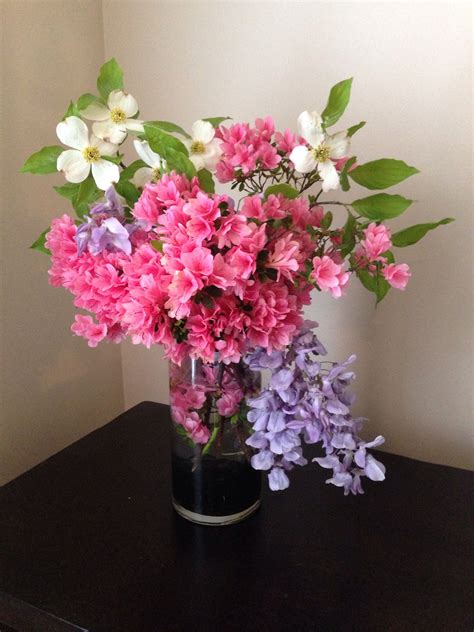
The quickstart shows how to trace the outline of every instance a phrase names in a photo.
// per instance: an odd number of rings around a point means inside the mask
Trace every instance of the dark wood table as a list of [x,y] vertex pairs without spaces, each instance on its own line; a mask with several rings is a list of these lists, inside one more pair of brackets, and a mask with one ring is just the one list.
[[221,528],[196,526],[175,515],[170,505],[168,407],[146,401],[14,480],[0,490],[0,623],[1,632],[11,629],[26,632],[81,630],[112,632],[183,631],[323,631],[414,631],[473,632],[473,473],[386,454],[379,456],[386,463],[388,476],[384,484],[367,483],[364,497],[344,497],[341,490],[323,483],[328,474],[315,465],[293,471],[289,491],[277,493],[265,492],[261,510],[240,524]]

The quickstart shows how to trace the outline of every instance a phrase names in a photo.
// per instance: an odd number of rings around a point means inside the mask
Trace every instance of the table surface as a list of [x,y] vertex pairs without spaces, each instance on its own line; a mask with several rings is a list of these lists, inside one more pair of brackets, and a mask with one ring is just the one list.
[[474,476],[471,472],[424,463],[385,453],[379,457],[387,464],[387,479],[383,484],[367,482],[365,496],[344,497],[341,490],[323,483],[328,474],[315,465],[293,471],[289,491],[274,493],[265,490],[261,510],[242,523],[221,528],[192,525],[175,514],[170,504],[168,407],[146,401],[72,445],[0,489],[0,623],[1,632],[13,628],[22,632],[85,630],[101,632],[196,631],[384,631],[472,631],[474,627],[472,495]]

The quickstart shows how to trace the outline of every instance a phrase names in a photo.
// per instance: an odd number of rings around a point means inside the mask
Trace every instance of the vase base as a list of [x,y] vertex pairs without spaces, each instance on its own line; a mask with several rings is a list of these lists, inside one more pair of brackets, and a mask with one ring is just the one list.
[[191,522],[198,524],[209,526],[223,526],[238,523],[253,513],[260,507],[261,501],[259,498],[253,505],[240,512],[223,516],[217,516],[205,515],[190,511],[179,504],[173,498],[172,503],[175,510],[180,516]]

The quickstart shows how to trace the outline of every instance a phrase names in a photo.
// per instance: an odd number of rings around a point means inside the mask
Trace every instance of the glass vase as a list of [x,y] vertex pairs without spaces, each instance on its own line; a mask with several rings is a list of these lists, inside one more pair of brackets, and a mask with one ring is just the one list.
[[260,386],[260,374],[252,371],[241,362],[227,365],[217,362],[212,364],[188,358],[179,366],[170,362],[170,397],[172,425],[172,497],[173,505],[178,514],[193,522],[208,525],[226,525],[241,521],[259,508],[261,495],[261,474],[250,466],[251,448],[245,444],[249,428],[246,419],[245,398],[258,393]]

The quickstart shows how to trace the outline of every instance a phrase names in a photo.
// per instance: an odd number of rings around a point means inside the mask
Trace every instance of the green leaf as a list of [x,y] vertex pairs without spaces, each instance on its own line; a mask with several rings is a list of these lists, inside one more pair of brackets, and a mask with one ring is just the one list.
[[157,251],[161,253],[163,252],[163,243],[157,240],[153,240],[150,242],[152,247]]
[[361,282],[364,287],[375,294],[378,303],[384,298],[390,289],[390,286],[386,280],[378,274],[373,276],[365,270],[358,270],[357,275]]
[[94,180],[90,174],[85,180],[78,185],[77,193],[72,200],[72,203],[78,217],[81,219],[89,212],[89,205],[100,197],[104,193],[97,188]]
[[72,101],[70,101],[70,103],[64,115],[63,120],[71,116],[79,116],[79,111],[77,105],[77,104]]
[[57,160],[59,156],[64,150],[61,146],[48,146],[43,148],[39,151],[33,154],[26,160],[21,169],[21,172],[27,172],[37,174],[45,174],[52,173],[57,171]]
[[45,246],[47,232],[48,233],[50,230],[49,226],[45,231],[43,231],[36,241],[30,246],[30,249],[34,249],[49,255],[51,255],[51,253],[49,249]]
[[293,187],[285,183],[278,184],[272,185],[265,190],[264,194],[264,198],[267,199],[271,194],[276,195],[280,194],[289,199],[295,199],[300,195],[298,191]]
[[326,212],[321,221],[321,228],[325,229],[329,229],[332,223],[333,219],[333,215],[331,211],[327,211],[329,212]]
[[132,183],[126,180],[119,179],[121,180],[115,184],[115,188],[118,193],[125,198],[129,206],[133,207],[139,198],[140,194],[136,186]]
[[120,177],[120,181],[127,180],[131,180],[135,174],[138,169],[149,166],[145,162],[139,159],[133,162],[124,169],[122,171]]
[[390,187],[401,182],[407,178],[419,172],[416,168],[408,165],[404,162],[400,160],[390,159],[379,159],[358,166],[348,174],[358,184],[372,190],[383,189]]
[[188,156],[188,151],[184,144],[180,140],[165,132],[152,122],[144,124],[145,136],[152,150],[157,153],[163,158],[168,159],[168,151],[173,150],[177,152],[180,152],[186,156]]
[[338,83],[334,86],[331,89],[327,105],[322,114],[324,127],[329,127],[338,121],[344,112],[349,102],[352,83],[352,78],[349,78]]
[[350,188],[350,184],[348,178],[348,173],[349,169],[353,166],[356,161],[356,157],[355,156],[348,159],[339,175],[341,187],[343,191],[348,191]]
[[97,81],[97,87],[101,96],[106,100],[111,91],[123,89],[123,72],[116,60],[112,58],[101,67]]
[[54,186],[53,188],[57,193],[66,198],[72,201],[77,194],[80,185],[73,183],[66,183],[65,185],[59,186]]
[[212,174],[208,169],[202,169],[197,172],[197,175],[200,183],[200,187],[207,193],[215,193],[215,185]]
[[355,245],[355,236],[357,228],[357,222],[352,213],[348,212],[348,217],[344,229],[341,247],[341,256],[346,257],[353,249]]
[[117,165],[119,165],[123,158],[123,155],[112,156],[110,155],[102,155],[101,158],[108,161],[113,163]]
[[363,127],[364,127],[366,123],[365,121],[361,121],[361,122],[355,125],[348,128],[347,131],[347,136],[351,137],[359,130]]
[[231,120],[231,117],[226,116],[224,117],[212,117],[201,119],[203,120],[211,123],[214,128],[216,128],[220,126],[225,120]]
[[404,247],[412,245],[416,243],[424,237],[429,231],[434,229],[441,225],[447,225],[455,220],[452,218],[445,218],[437,222],[413,225],[394,234],[391,237],[392,244],[397,247]]
[[413,201],[402,196],[398,195],[392,195],[385,193],[379,193],[368,197],[356,200],[350,204],[359,214],[372,220],[382,220],[394,218],[402,214],[411,205]]
[[192,137],[181,127],[171,122],[165,121],[151,121],[146,123],[147,124],[158,128],[165,132],[172,133],[177,133],[182,135],[188,138]]
[[193,164],[190,160],[185,154],[175,150],[171,148],[169,148],[166,153],[166,157],[167,163],[169,170],[173,170],[177,172],[185,174],[189,179],[196,175],[196,170]]
[[94,95],[89,93],[84,93],[86,94],[81,95],[77,101],[76,105],[78,110],[80,111],[85,109],[94,103],[103,103],[98,97]]

